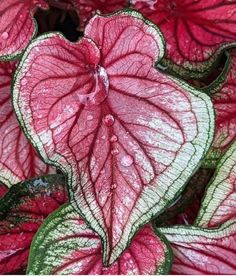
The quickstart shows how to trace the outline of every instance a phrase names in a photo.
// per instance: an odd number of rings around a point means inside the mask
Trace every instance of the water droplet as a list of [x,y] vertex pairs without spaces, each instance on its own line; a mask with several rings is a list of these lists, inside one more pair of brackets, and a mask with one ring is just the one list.
[[126,155],[121,158],[121,163],[124,167],[128,167],[132,165],[133,163],[133,159],[130,155]]
[[28,81],[26,80],[28,79],[22,79],[21,83],[22,85],[26,85]]
[[112,191],[113,190],[117,188],[117,184],[115,183],[114,182],[111,186]]
[[6,32],[3,32],[1,36],[2,39],[7,39],[9,36],[10,35]]
[[109,114],[107,115],[103,118],[103,123],[107,126],[112,126],[114,124],[115,120],[113,116],[114,115]]
[[95,71],[91,66],[87,66],[86,69],[87,67],[88,72],[94,76],[95,82],[93,89],[94,90],[88,91],[91,93],[86,93],[85,95],[82,91],[74,96],[81,104],[88,106],[92,106],[101,104],[106,98],[108,96],[109,86],[109,82],[107,74],[104,68],[100,66],[98,66]]
[[92,115],[88,115],[87,118],[88,122],[89,121],[93,120],[93,116]]
[[112,135],[111,139],[110,137],[110,142],[117,142],[118,141],[118,137],[116,135]]
[[119,154],[119,150],[117,149],[113,149],[111,152],[112,155],[118,155]]
[[103,170],[100,171],[100,174],[104,174],[105,172],[104,168]]

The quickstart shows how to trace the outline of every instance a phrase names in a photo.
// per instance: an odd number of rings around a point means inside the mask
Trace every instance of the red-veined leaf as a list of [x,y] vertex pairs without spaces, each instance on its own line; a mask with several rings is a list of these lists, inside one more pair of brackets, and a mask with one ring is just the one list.
[[161,228],[159,229],[166,237],[170,241],[174,256],[174,262],[172,268],[172,274],[184,275],[195,274],[207,274],[205,275],[214,274],[218,275],[221,274],[236,274],[236,266],[235,262],[236,256],[236,220],[232,221],[228,221],[219,228],[215,229],[204,229],[196,227],[179,226],[170,228]]
[[115,263],[109,267],[104,267],[102,261],[101,242],[98,235],[88,227],[71,205],[65,205],[50,216],[41,227],[33,241],[29,258],[28,273],[37,275],[44,274],[57,275],[55,274],[78,275],[142,275],[165,274],[170,270],[172,253],[168,243],[158,232],[155,233],[151,225],[144,226],[136,235],[133,239],[130,245]]
[[210,93],[216,112],[216,131],[214,141],[212,146],[208,154],[205,162],[207,166],[215,167],[218,161],[236,138],[236,117],[235,112],[236,90],[236,51],[232,49],[229,53],[229,62],[227,62],[226,67],[221,77],[220,82],[218,79],[206,88],[206,92]]
[[0,139],[0,181],[10,187],[12,185],[24,180],[51,172],[55,172],[55,169],[51,168],[42,161],[30,143],[29,143],[20,127],[12,107],[11,96],[11,83],[16,64],[15,62],[0,62],[0,134],[1,132]]
[[105,264],[110,264],[118,258],[140,226],[148,222],[152,217],[160,212],[176,198],[208,149],[212,139],[214,119],[212,105],[207,95],[203,94],[184,83],[158,72],[154,67],[155,62],[161,59],[164,53],[162,37],[155,25],[143,18],[141,14],[129,10],[105,17],[97,15],[90,21],[85,30],[85,37],[76,43],[71,43],[58,34],[52,34],[39,37],[28,48],[24,55],[15,80],[13,100],[18,117],[25,132],[46,162],[58,165],[68,176],[73,203],[95,231],[100,235],[103,241]]
[[0,274],[12,274],[17,272],[21,272],[26,268],[30,245],[33,238],[40,225],[47,216],[61,205],[67,201],[67,194],[64,179],[62,175],[51,175],[34,179],[14,185],[4,197],[0,199]]
[[231,219],[236,219],[236,142],[234,142],[230,148],[222,158],[218,165],[214,176],[208,187],[197,219],[196,224],[203,227],[214,227],[219,225]]
[[0,60],[10,60],[15,58],[21,54],[28,44],[36,32],[36,24],[33,15],[37,8],[47,9],[48,6],[45,0],[2,0],[0,3]]
[[167,46],[166,59],[162,63],[181,75],[185,75],[188,79],[190,76],[199,77],[209,73],[217,58],[223,49],[236,42],[236,1],[214,0],[199,0],[195,1],[191,0],[152,0],[148,1],[136,0],[131,0],[133,7],[144,14],[148,18],[157,24],[164,35]]
[[127,8],[128,6],[128,0],[111,0],[107,1],[101,0],[72,0],[72,2],[77,8],[79,14],[80,20],[80,28],[83,29],[89,20],[95,13],[95,12],[99,12],[104,14],[107,13],[111,13],[119,10],[123,8]]

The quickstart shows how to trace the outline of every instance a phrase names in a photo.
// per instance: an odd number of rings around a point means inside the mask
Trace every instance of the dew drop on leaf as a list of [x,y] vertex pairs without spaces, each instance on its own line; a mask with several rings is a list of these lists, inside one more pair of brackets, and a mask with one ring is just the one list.
[[103,122],[107,127],[108,125],[108,127],[113,125],[115,121],[115,117],[114,119],[113,115],[109,114],[107,115],[103,118]]
[[117,142],[118,141],[118,137],[116,135],[112,135],[111,139],[110,137],[110,142]]
[[89,121],[93,120],[93,116],[92,115],[88,115],[87,118],[88,122]]
[[22,79],[21,83],[22,85],[26,85],[28,81],[26,80],[28,79]]
[[119,154],[119,150],[117,149],[113,149],[111,152],[112,155],[116,155]]
[[2,39],[6,40],[9,36],[10,35],[6,32],[3,32],[1,36]]
[[90,92],[88,93],[82,93],[78,95],[76,95],[76,97],[80,103],[86,106],[90,106],[99,105],[105,100],[108,95],[109,87],[109,82],[108,77],[106,71],[103,67],[99,66],[95,69],[94,70],[91,66],[87,65],[86,67],[88,71],[88,73],[93,75],[94,81],[94,85]]
[[130,155],[126,155],[121,158],[121,163],[124,167],[128,167],[132,165],[133,163],[133,159]]

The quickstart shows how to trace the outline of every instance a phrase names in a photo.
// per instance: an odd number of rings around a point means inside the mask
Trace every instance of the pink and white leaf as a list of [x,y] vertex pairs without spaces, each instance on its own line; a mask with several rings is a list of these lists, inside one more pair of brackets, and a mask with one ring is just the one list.
[[78,42],[72,44],[59,34],[52,34],[39,37],[27,49],[18,70],[14,86],[13,101],[18,118],[27,135],[47,163],[56,164],[67,174],[71,191],[72,203],[103,240],[104,251],[104,262],[109,265],[117,259],[140,227],[160,212],[176,198],[208,149],[212,140],[214,119],[212,104],[206,95],[179,81],[156,70],[153,65],[163,57],[164,49],[162,37],[156,26],[145,19],[137,12],[127,11],[104,17],[97,15],[92,18],[85,30],[85,37]]

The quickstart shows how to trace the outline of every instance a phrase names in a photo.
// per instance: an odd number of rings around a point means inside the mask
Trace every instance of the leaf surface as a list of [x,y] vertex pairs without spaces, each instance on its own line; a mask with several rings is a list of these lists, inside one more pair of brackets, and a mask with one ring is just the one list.
[[33,20],[33,15],[37,8],[47,9],[48,7],[47,2],[43,0],[29,0],[25,1],[19,0],[4,0],[0,2],[0,60],[11,60],[19,56],[26,47],[31,39],[35,35],[37,27],[34,18]]
[[236,142],[234,142],[230,148],[222,158],[218,164],[217,169],[213,178],[211,182],[210,182],[203,201],[201,205],[201,208],[196,221],[196,224],[203,227],[215,227],[220,225],[228,220],[236,219]]
[[236,1],[214,0],[199,0],[195,1],[189,0],[150,0],[146,1],[138,0],[131,0],[132,6],[154,22],[161,30],[164,36],[167,45],[166,58],[162,63],[180,75],[196,77],[200,77],[209,73],[217,58],[223,50],[236,41],[236,27],[235,23],[236,19]]
[[67,194],[64,179],[62,175],[51,175],[43,177],[37,178],[32,180],[20,183],[12,187],[4,197],[0,199],[0,274],[11,274],[18,273],[23,274],[24,269],[26,268],[30,245],[35,234],[39,227],[47,216],[61,205],[67,201]]
[[228,221],[219,228],[215,229],[204,229],[196,227],[179,226],[170,228],[158,228],[166,237],[170,241],[174,256],[174,262],[172,268],[172,274],[182,275],[181,274],[187,275],[192,274],[206,274],[204,275],[215,274],[217,275],[222,274],[236,274],[236,268],[235,261],[236,255],[236,221]]
[[35,150],[26,138],[18,122],[13,109],[11,99],[11,83],[16,64],[15,62],[0,62],[0,134],[1,132],[0,139],[0,181],[9,186],[13,185],[23,180],[56,171],[52,168],[51,168],[41,160]]
[[32,246],[29,260],[28,273],[37,275],[46,274],[54,275],[58,274],[75,275],[148,275],[168,273],[171,261],[171,252],[166,240],[156,234],[150,225],[146,226],[139,231],[132,241],[129,247],[111,267],[103,267],[102,263],[101,242],[98,235],[88,227],[71,205],[65,205],[50,216],[41,227],[34,240]]
[[[202,94],[186,84],[161,73],[154,68],[154,64],[163,57],[164,51],[162,37],[155,25],[143,18],[141,14],[130,10],[103,17],[98,15],[92,18],[85,30],[85,37],[76,43],[70,43],[57,33],[39,37],[28,48],[19,67],[14,86],[14,104],[19,120],[27,135],[47,163],[57,165],[67,174],[73,203],[91,226],[102,237],[104,249],[104,262],[109,265],[118,258],[138,229],[161,211],[176,198],[208,149],[212,139],[214,117],[211,103],[207,95]],[[38,77],[31,79],[27,74]]]

